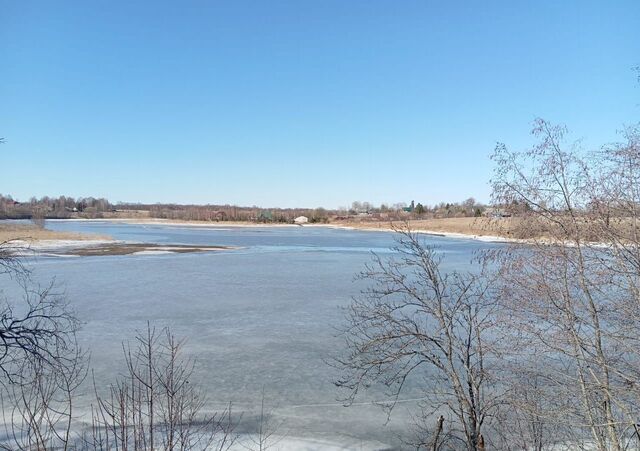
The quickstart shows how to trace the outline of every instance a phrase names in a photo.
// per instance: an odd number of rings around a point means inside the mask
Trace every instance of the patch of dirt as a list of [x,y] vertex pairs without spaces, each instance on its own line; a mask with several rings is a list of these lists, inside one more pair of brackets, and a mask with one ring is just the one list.
[[48,251],[49,254],[83,256],[130,255],[140,253],[148,254],[165,253],[183,253],[206,252],[228,250],[237,249],[229,246],[212,246],[172,245],[151,244],[139,243],[108,243],[100,245],[69,249],[57,249],[52,251]]
[[54,231],[38,227],[34,225],[28,224],[0,223],[0,243],[9,241],[18,240],[30,243],[42,240],[107,240],[111,237],[93,234]]

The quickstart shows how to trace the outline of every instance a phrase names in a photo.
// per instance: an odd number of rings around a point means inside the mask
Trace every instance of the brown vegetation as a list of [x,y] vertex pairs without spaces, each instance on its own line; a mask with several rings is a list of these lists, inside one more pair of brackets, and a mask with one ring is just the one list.
[[494,236],[516,238],[513,232],[516,228],[520,218],[505,218],[459,217],[455,218],[425,219],[390,222],[392,221],[365,221],[343,220],[333,220],[329,223],[336,226],[347,227],[364,230],[389,230],[395,225],[405,224],[412,230],[418,232],[452,233],[476,236]]
[[79,233],[54,231],[41,228],[35,225],[30,224],[0,223],[0,243],[16,240],[24,241],[30,243],[42,240],[107,240],[111,238],[107,236]]

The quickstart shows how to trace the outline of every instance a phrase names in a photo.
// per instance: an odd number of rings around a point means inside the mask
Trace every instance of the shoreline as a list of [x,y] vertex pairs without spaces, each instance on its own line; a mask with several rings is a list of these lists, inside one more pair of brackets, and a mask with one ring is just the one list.
[[[363,222],[287,224],[279,223],[256,223],[232,221],[211,222],[202,221],[177,220],[158,218],[73,218],[71,219],[48,219],[47,221],[105,222],[155,226],[209,229],[260,228],[296,228],[300,227],[319,228],[367,232],[397,233],[392,226],[393,222]],[[485,218],[463,217],[408,221],[412,232],[423,235],[462,240],[470,240],[488,243],[493,243],[531,245],[535,244],[550,245],[554,242],[544,237],[533,239],[517,238],[487,233],[467,233],[445,229],[470,228],[477,222],[481,225],[476,228],[477,232],[496,231],[495,227],[491,229],[492,219]],[[596,247],[610,247],[610,245],[600,242],[585,242],[585,245]],[[496,221],[503,221],[508,234],[511,217]],[[426,228],[424,223],[440,226],[439,229]],[[559,243],[565,246],[573,246],[573,243]],[[457,222],[454,227],[446,227],[453,222]],[[394,224],[401,226],[405,222],[399,221]]]
[[[394,223],[401,227],[405,222],[339,222],[298,224],[278,223],[259,223],[232,221],[215,222],[165,219],[161,218],[71,218],[67,219],[47,219],[47,222],[71,222],[127,224],[136,225],[199,229],[236,229],[251,228],[280,229],[304,227],[369,232],[395,233]],[[545,238],[531,239],[515,238],[488,232],[496,232],[495,221],[487,218],[443,218],[441,219],[415,220],[408,221],[412,232],[423,235],[460,240],[470,240],[488,243],[519,244],[553,244]],[[29,248],[40,251],[64,247],[71,249],[89,248],[93,246],[135,244],[139,243],[119,241],[112,238],[85,233],[67,232],[57,232],[44,228],[45,232],[62,235],[61,238],[45,239],[35,238],[23,241],[29,244]],[[502,223],[507,233],[511,224],[508,219]],[[606,243],[588,243],[589,246],[606,247]],[[455,229],[473,229],[468,232],[460,232]],[[571,246],[572,242],[563,244]],[[434,225],[438,228],[428,228]]]
[[185,253],[226,251],[239,249],[240,247],[216,245],[157,244],[151,243],[136,243],[119,240],[75,240],[42,240],[35,242],[27,242],[19,240],[14,240],[4,249],[14,255],[21,257],[77,257],[100,256],[145,255],[181,254]]
[[113,245],[118,242],[109,236],[89,233],[57,231],[39,227],[28,223],[17,224],[0,221],[0,247],[3,252],[18,256],[43,255],[49,252],[60,252],[64,249],[70,250],[100,246]]
[[0,220],[0,250],[3,254],[20,257],[71,257],[94,256],[135,255],[148,255],[175,254],[234,250],[239,248],[234,246],[170,244],[147,243],[124,240],[117,240],[109,236],[82,232],[74,232],[58,231],[36,227],[30,224],[3,224]]
[[[69,221],[86,222],[106,222],[137,225],[154,225],[158,226],[212,229],[237,228],[295,228],[299,227],[328,228],[343,230],[392,233],[396,232],[387,222],[383,228],[381,221],[378,227],[367,224],[356,224],[352,222],[343,224],[335,223],[292,224],[254,223],[230,221],[218,222],[175,220],[156,218],[97,218],[93,219],[83,218],[74,218],[70,219],[50,219],[46,221],[59,222]],[[496,243],[526,243],[529,241],[520,239],[487,234],[465,233],[443,230],[422,229],[419,225],[411,230],[416,233],[446,238],[471,240]],[[472,221],[476,218],[455,218]],[[431,221],[440,221],[436,219]]]
[[[424,229],[411,229],[413,233],[446,238],[472,240],[493,243],[526,243],[529,241],[513,238],[503,237],[495,235],[488,235],[468,234],[456,232],[448,232]],[[364,228],[348,226],[334,226],[330,224],[325,225],[325,227],[347,230],[363,231],[368,232],[379,232],[394,233],[397,231],[392,228]]]

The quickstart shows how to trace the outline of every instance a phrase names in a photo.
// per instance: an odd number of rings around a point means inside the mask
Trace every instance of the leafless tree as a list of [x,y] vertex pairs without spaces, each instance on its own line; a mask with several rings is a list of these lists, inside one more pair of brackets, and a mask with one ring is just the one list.
[[384,259],[376,254],[359,277],[369,285],[354,299],[347,312],[348,326],[345,332],[348,352],[336,361],[344,373],[336,384],[349,390],[348,401],[353,401],[361,389],[380,383],[387,387],[391,400],[388,408],[390,413],[409,379],[422,384],[424,396],[421,418],[428,424],[436,424],[436,418],[443,415],[448,421],[436,428],[423,429],[417,447],[432,449],[466,449],[475,451],[481,449],[485,440],[492,441],[492,437],[483,437],[500,402],[501,394],[492,373],[497,357],[494,339],[495,302],[489,294],[489,283],[479,274],[452,272],[444,275],[440,269],[440,257],[436,249],[425,245],[415,233],[405,229],[399,230],[394,257]]
[[241,446],[249,451],[266,451],[273,448],[284,439],[285,435],[282,429],[284,422],[275,417],[272,410],[267,408],[265,404],[266,403],[265,390],[263,386],[259,413],[255,419],[255,424],[256,428],[255,433],[249,434],[246,440],[240,443]]
[[234,442],[231,406],[219,414],[207,415],[203,413],[205,398],[192,381],[194,362],[181,356],[183,343],[175,338],[167,328],[158,332],[148,324],[147,330],[136,337],[137,345],[133,348],[123,345],[127,371],[124,376],[111,386],[107,394],[100,394],[96,386],[97,405],[93,409],[91,433],[85,438],[85,448],[103,450],[119,449],[124,450],[146,450],[150,449],[175,450],[226,450]]
[[0,313],[0,394],[5,433],[5,437],[0,446],[7,449],[68,449],[72,441],[71,426],[73,419],[73,395],[84,377],[86,357],[77,344],[76,334],[79,324],[64,297],[58,290],[54,281],[43,287],[33,281],[29,270],[19,257],[19,251],[25,251],[12,241],[0,245],[0,273],[19,287],[22,293],[21,302],[3,297]]
[[76,345],[75,334],[79,326],[78,322],[61,293],[56,292],[55,281],[44,287],[37,286],[27,277],[22,275],[15,280],[20,285],[23,295],[22,303],[16,304],[5,298],[0,313],[0,372],[9,383],[21,382],[25,361],[38,360],[50,366],[59,368],[63,365],[72,364],[76,356]]
[[20,371],[21,381],[5,385],[2,395],[2,410],[7,439],[0,445],[0,449],[23,450],[75,449],[75,440],[72,428],[74,417],[74,395],[86,376],[86,358],[80,349],[76,348],[73,355],[68,355],[66,361],[60,361],[53,365],[36,357],[23,361]]
[[512,246],[492,257],[499,267],[497,282],[503,323],[511,328],[510,343],[520,362],[528,368],[530,379],[543,382],[533,403],[527,402],[517,405],[521,412],[531,414],[549,424],[562,425],[565,435],[573,441],[598,450],[619,450],[638,445],[639,386],[640,292],[640,244],[637,219],[640,196],[640,151],[637,127],[626,130],[624,143],[587,154],[575,143],[567,143],[566,129],[537,119],[533,132],[540,142],[526,152],[514,152],[499,144],[494,155],[496,169],[493,182],[494,202],[511,210],[516,215],[517,235],[528,240],[525,244]]
[[0,242],[0,275],[6,274],[13,277],[25,278],[29,273],[28,268],[24,265],[22,260],[19,255],[21,252],[25,252],[25,245],[19,240],[12,239]]

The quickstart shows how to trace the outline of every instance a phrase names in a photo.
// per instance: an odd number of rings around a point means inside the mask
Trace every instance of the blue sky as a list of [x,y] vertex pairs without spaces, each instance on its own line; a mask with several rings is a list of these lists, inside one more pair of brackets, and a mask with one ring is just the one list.
[[377,203],[457,201],[470,196],[487,201],[492,167],[488,157],[498,140],[520,149],[532,143],[528,132],[535,116],[563,123],[590,148],[617,139],[616,131],[640,119],[640,84],[632,67],[640,65],[640,1],[483,1],[465,2],[348,0],[129,2],[88,1],[0,1],[0,135],[7,142],[0,146],[1,165],[0,192],[24,200],[32,196],[59,195],[106,197],[113,201],[212,203],[269,206],[337,207],[357,200]]

